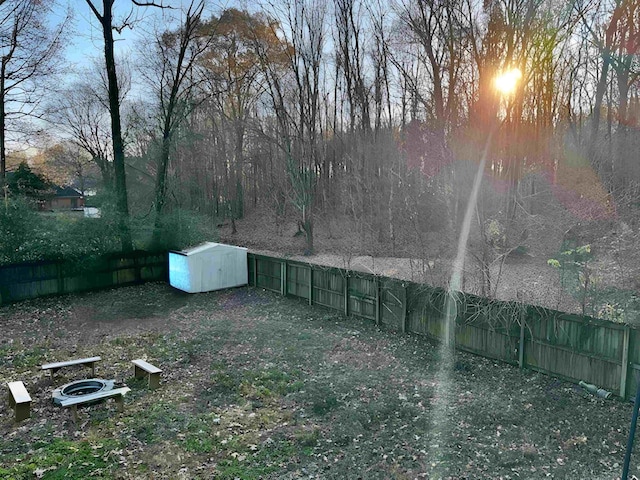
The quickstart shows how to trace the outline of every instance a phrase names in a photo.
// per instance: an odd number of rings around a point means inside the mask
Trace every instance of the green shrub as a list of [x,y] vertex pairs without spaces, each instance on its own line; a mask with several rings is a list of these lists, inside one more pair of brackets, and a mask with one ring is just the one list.
[[[63,213],[37,212],[26,198],[18,196],[10,199],[0,206],[0,265],[43,260],[69,260],[80,268],[90,268],[104,255],[119,252],[122,248],[119,233],[119,218],[112,195],[102,194],[98,200],[101,210],[101,218],[89,218]],[[194,212],[182,210],[175,210],[162,217],[159,241],[152,245],[151,241],[154,226],[153,215],[148,215],[131,219],[130,225],[135,248],[143,250],[158,250],[179,249],[217,238],[214,221]]]
[[5,201],[0,208],[0,264],[4,264],[19,261],[24,257],[24,251],[23,246],[30,237],[34,230],[39,229],[41,219],[38,215],[31,207],[25,199],[18,198]]

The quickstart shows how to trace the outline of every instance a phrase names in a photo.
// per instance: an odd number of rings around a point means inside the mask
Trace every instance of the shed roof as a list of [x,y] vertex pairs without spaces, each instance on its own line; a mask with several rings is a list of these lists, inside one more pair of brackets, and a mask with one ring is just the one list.
[[213,242],[204,242],[202,244],[178,251],[173,252],[183,255],[188,256],[201,253],[209,250],[220,249],[239,249],[246,250],[246,248],[236,246]]

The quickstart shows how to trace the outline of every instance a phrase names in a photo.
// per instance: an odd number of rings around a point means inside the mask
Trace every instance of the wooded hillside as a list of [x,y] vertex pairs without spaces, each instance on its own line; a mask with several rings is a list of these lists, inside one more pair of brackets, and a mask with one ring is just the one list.
[[[476,171],[484,164],[483,178],[473,216],[465,269],[476,294],[495,296],[504,265],[511,259],[536,259],[536,264],[554,271],[581,311],[618,320],[635,308],[636,270],[634,262],[640,189],[639,73],[640,7],[636,0],[539,1],[317,0],[257,2],[250,11],[232,8],[215,12],[206,2],[194,1],[179,10],[161,2],[86,2],[105,39],[100,61],[48,102],[39,115],[52,120],[58,137],[80,149],[99,174],[103,190],[113,193],[114,224],[124,251],[137,246],[136,221],[150,219],[148,243],[158,245],[172,223],[163,219],[183,214],[208,225],[228,224],[230,242],[240,220],[253,212],[255,219],[272,218],[276,226],[293,222],[304,241],[295,253],[314,254],[320,226],[324,253],[346,233],[351,253],[420,258],[428,261],[453,257]],[[19,13],[34,15],[35,0],[3,2],[5,49],[23,46],[10,35]],[[114,55],[114,38],[127,26],[141,33],[139,42],[128,62]],[[163,21],[146,21],[144,12],[161,11]],[[65,40],[49,31],[52,48]],[[324,229],[331,221],[338,222],[328,240]],[[24,32],[44,27],[24,21]],[[254,233],[258,224],[242,223],[242,228]],[[264,237],[262,248],[282,241]],[[83,177],[86,173],[76,168],[68,177]],[[130,7],[131,16],[117,14]]]

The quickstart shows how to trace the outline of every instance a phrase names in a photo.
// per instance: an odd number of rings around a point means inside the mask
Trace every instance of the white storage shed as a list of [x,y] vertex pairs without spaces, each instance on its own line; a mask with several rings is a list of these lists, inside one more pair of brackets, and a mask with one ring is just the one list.
[[194,293],[210,291],[245,285],[248,283],[247,258],[247,248],[211,242],[206,243],[181,251],[169,251],[169,279],[171,286],[189,293]]

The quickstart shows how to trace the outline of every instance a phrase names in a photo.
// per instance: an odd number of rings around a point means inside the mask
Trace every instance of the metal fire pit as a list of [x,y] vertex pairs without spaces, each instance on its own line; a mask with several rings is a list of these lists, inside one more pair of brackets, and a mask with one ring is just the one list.
[[53,402],[57,405],[61,405],[62,401],[73,398],[89,397],[94,394],[100,392],[108,391],[113,389],[115,384],[115,380],[106,380],[94,378],[92,379],[86,379],[72,382],[54,390],[52,394]]

